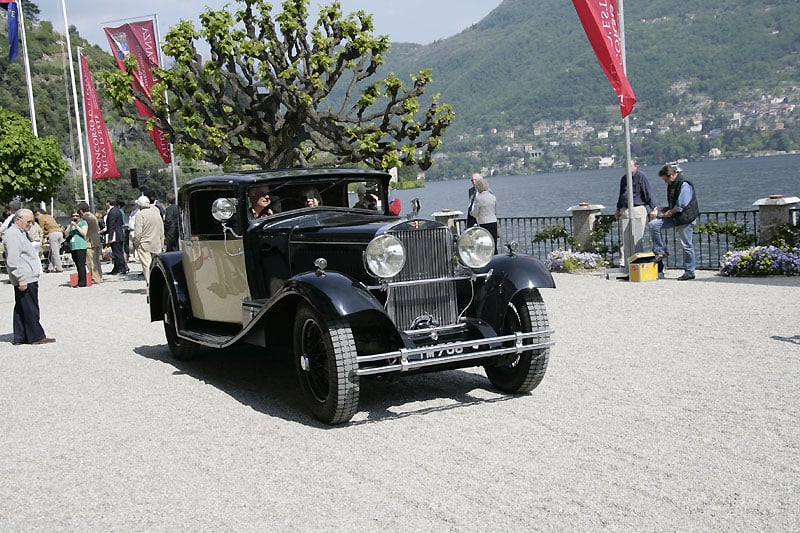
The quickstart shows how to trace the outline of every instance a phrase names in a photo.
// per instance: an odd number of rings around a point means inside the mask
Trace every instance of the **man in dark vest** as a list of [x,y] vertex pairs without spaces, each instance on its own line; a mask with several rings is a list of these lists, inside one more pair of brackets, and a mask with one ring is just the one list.
[[663,229],[674,228],[679,235],[684,254],[684,274],[677,279],[681,281],[694,279],[696,262],[692,239],[694,222],[699,214],[699,210],[694,185],[684,178],[681,172],[674,165],[668,164],[659,170],[658,176],[667,184],[667,195],[668,207],[661,207],[657,218],[648,223],[650,230],[657,262],[668,256],[662,233]]

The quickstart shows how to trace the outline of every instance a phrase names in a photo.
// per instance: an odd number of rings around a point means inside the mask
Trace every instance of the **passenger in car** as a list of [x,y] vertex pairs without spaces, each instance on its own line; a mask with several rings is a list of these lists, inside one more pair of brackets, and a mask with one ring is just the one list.
[[261,218],[273,214],[273,211],[271,207],[272,201],[270,194],[269,187],[265,186],[258,186],[260,187],[255,187],[249,191],[248,195],[251,207],[251,216],[255,219]]
[[357,188],[357,192],[358,200],[352,207],[360,209],[377,210],[377,196],[371,193],[368,193],[365,184],[359,184]]
[[305,207],[318,207],[323,205],[322,199],[319,193],[316,188],[311,187],[303,190],[301,194],[301,201]]

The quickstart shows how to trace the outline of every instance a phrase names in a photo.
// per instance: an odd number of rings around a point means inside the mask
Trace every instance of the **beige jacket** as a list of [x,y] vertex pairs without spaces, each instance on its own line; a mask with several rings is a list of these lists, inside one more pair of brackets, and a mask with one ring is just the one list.
[[163,221],[160,215],[160,211],[156,208],[150,206],[141,208],[135,217],[134,228],[134,245],[139,249],[146,252],[155,253],[161,253],[163,249],[164,235],[164,230]]
[[89,212],[84,212],[82,218],[88,223],[88,229],[86,237],[87,246],[93,248],[101,248],[102,245],[100,235],[99,223],[95,215]]

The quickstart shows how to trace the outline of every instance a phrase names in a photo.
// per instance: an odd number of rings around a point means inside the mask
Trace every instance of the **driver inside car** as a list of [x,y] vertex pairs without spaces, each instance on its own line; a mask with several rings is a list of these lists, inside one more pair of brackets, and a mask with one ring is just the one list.
[[273,211],[271,207],[272,201],[270,194],[269,187],[265,186],[261,186],[259,187],[255,187],[249,191],[248,195],[251,208],[251,214],[252,218],[257,219],[273,214]]

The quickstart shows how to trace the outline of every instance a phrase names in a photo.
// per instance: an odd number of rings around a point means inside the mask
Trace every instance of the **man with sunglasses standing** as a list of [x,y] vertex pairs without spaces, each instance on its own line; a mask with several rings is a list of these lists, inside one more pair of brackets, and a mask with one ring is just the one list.
[[40,311],[38,295],[38,281],[42,271],[40,258],[28,237],[28,233],[34,222],[34,213],[28,209],[20,209],[15,212],[12,224],[3,234],[3,242],[6,253],[6,267],[10,282],[14,286],[15,300],[13,315],[13,336],[12,345],[31,344],[37,345],[55,342],[54,338],[47,337],[40,323]]

